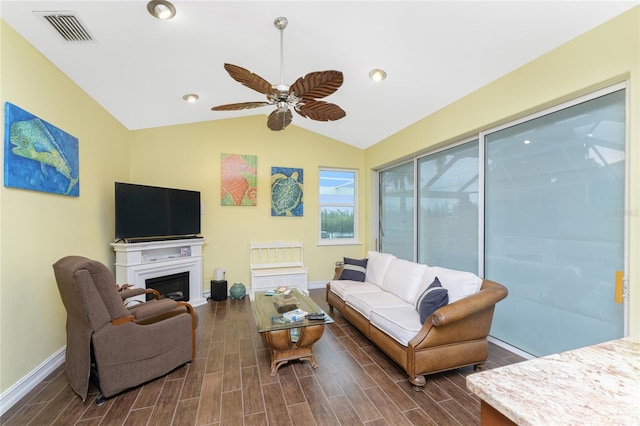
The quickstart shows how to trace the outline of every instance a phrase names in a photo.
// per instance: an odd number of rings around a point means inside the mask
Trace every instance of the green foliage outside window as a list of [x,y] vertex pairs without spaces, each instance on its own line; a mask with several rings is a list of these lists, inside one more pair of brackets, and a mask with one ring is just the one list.
[[352,210],[338,209],[332,210],[323,210],[321,213],[321,222],[322,238],[354,238],[354,215]]

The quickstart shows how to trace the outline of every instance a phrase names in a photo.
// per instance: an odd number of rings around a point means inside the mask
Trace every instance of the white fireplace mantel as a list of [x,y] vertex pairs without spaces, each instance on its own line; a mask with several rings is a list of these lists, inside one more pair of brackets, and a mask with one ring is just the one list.
[[189,303],[194,306],[198,306],[207,303],[203,296],[202,265],[202,246],[206,240],[202,238],[191,238],[185,239],[130,243],[110,243],[116,254],[115,268],[116,272],[116,283],[121,284],[128,283],[139,288],[146,288],[146,280],[159,277],[185,272],[189,272],[189,288],[190,298]]

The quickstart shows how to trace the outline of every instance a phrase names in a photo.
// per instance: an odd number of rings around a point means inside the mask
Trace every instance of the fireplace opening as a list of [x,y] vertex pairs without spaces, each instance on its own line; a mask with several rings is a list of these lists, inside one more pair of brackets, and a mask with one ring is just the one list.
[[[189,301],[190,297],[189,290],[189,272],[183,272],[164,276],[147,279],[145,281],[146,288],[152,288],[158,291],[162,298],[169,298],[178,301]],[[146,295],[147,300],[153,299],[155,297],[151,294]]]

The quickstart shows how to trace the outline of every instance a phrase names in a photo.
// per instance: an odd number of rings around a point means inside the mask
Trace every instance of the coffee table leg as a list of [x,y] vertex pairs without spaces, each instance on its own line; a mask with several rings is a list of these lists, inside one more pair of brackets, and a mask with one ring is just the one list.
[[[277,374],[277,370],[283,365],[287,364],[289,360],[290,359],[280,361],[278,362],[275,361],[273,356],[272,355],[271,372],[271,376],[275,376]],[[311,365],[314,369],[318,369],[318,365],[313,354],[312,354],[308,357],[304,357],[294,358],[303,361],[309,361]]]
[[324,331],[324,324],[321,325],[304,327],[301,331],[297,344],[290,341],[290,330],[280,330],[263,333],[263,336],[270,349],[271,355],[271,375],[275,376],[279,368],[290,360],[308,360],[313,368],[318,368],[313,351],[313,344],[320,339]]

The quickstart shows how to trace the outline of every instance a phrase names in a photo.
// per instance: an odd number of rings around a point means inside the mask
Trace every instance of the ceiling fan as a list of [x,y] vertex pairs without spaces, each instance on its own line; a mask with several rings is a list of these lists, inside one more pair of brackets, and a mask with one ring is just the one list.
[[266,96],[268,101],[226,104],[212,107],[212,111],[230,111],[255,108],[274,104],[276,108],[269,116],[267,122],[268,128],[274,131],[284,130],[292,121],[292,113],[290,107],[303,117],[319,121],[334,121],[345,117],[346,113],[337,105],[328,102],[317,100],[333,94],[343,84],[343,74],[339,71],[332,70],[313,72],[297,79],[292,86],[284,85],[283,33],[289,21],[284,17],[279,17],[274,20],[275,27],[280,30],[281,56],[280,83],[276,85],[271,84],[263,78],[242,67],[225,63],[224,68],[234,80]]

